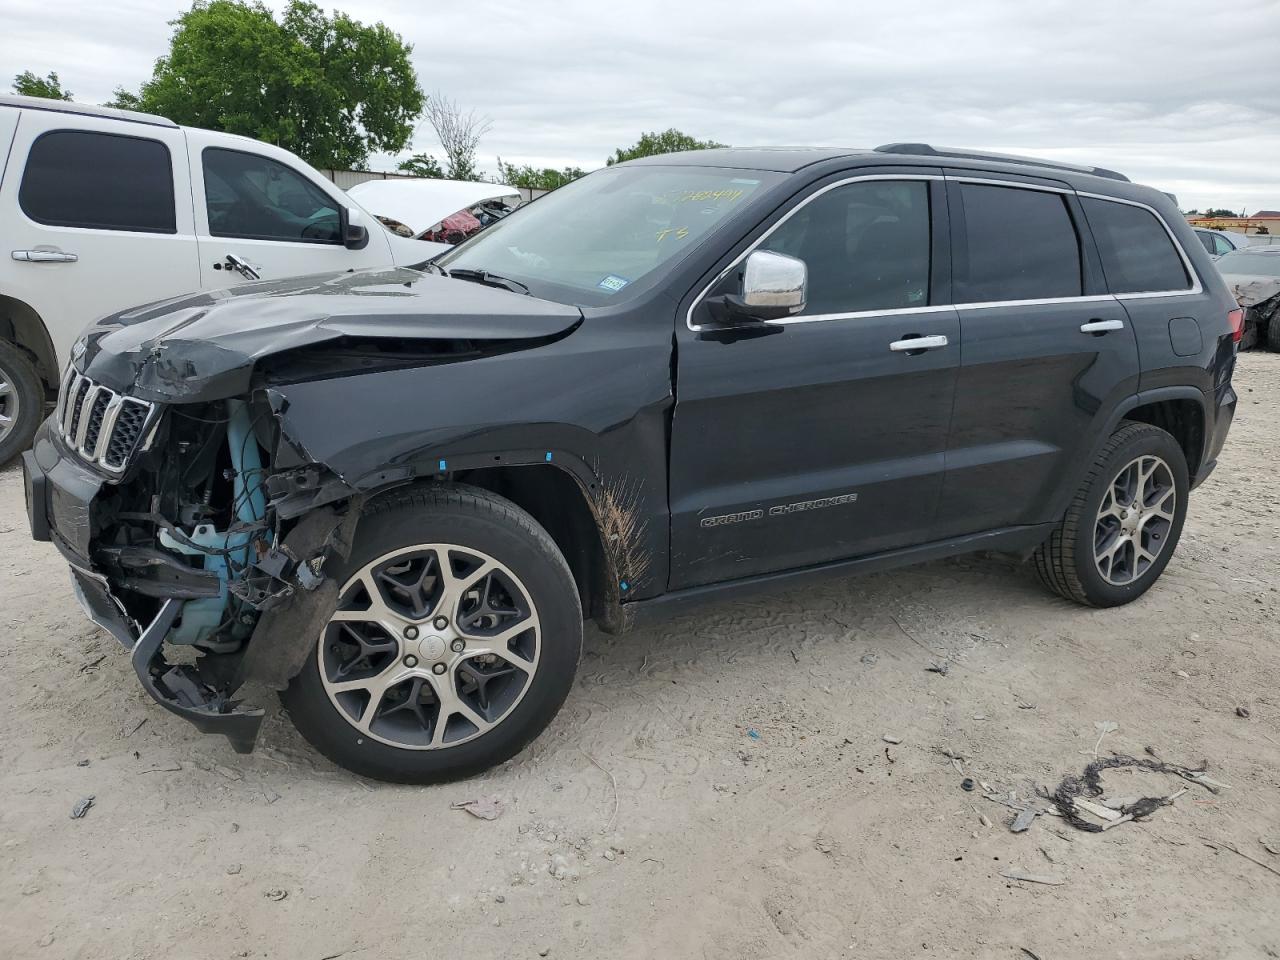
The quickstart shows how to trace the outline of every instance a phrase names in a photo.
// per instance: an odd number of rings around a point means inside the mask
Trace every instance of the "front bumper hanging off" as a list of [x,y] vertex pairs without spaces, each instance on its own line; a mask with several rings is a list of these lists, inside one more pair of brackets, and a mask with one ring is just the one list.
[[23,454],[23,471],[29,521],[34,539],[52,541],[70,565],[76,594],[87,616],[112,635],[130,652],[131,662],[144,689],[162,707],[190,722],[202,732],[224,734],[238,753],[251,752],[264,716],[264,710],[244,707],[207,680],[197,666],[168,664],[163,655],[162,644],[181,614],[186,598],[164,598],[155,617],[145,626],[138,625],[115,596],[107,579],[95,570],[87,556],[89,519],[102,481],[65,452],[46,424],[40,429],[33,449]]

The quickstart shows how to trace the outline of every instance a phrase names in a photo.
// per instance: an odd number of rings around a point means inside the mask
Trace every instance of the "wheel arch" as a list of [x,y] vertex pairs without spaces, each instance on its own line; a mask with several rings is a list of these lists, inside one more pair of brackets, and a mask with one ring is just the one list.
[[11,296],[0,294],[0,338],[15,344],[30,356],[47,388],[56,388],[59,376],[57,354],[46,326],[38,312],[28,304]]
[[1202,466],[1206,441],[1207,405],[1203,393],[1194,387],[1173,387],[1142,392],[1131,399],[1132,403],[1124,405],[1116,422],[1111,425],[1108,435],[1115,430],[1121,419],[1147,423],[1164,430],[1172,435],[1181,447],[1186,458],[1188,474],[1194,487],[1198,473]]

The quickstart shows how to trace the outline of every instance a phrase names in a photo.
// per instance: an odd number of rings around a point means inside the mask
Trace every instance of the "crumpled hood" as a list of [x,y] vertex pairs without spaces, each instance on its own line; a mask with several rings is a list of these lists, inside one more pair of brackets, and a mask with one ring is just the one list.
[[83,356],[76,359],[77,367],[95,381],[144,399],[162,402],[196,402],[236,395],[246,391],[256,363],[263,358],[341,338],[500,341],[547,338],[568,331],[582,319],[581,311],[573,307],[483,285],[402,268],[317,275],[252,283],[146,305],[109,316],[87,330]]
[[1227,274],[1223,273],[1223,278],[1233,295],[1241,306],[1251,306],[1259,304],[1280,294],[1280,278],[1265,275]]

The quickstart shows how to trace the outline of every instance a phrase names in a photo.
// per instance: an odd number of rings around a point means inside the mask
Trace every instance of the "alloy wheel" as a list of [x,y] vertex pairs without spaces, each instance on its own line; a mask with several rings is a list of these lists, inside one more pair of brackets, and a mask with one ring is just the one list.
[[0,442],[4,441],[17,423],[20,412],[19,407],[20,400],[11,375],[0,367]]
[[508,567],[480,550],[449,544],[422,544],[384,554],[355,573],[343,587],[337,608],[319,637],[318,658],[322,685],[339,714],[362,734],[395,747],[420,750],[452,747],[480,736],[503,721],[527,693],[538,665],[542,641],[538,614],[528,590]]
[[1131,584],[1142,577],[1155,563],[1169,542],[1176,509],[1176,490],[1173,475],[1167,463],[1158,456],[1144,455],[1133,460],[1118,472],[1104,495],[1097,514],[1094,535],[1094,558],[1099,574],[1109,583],[1119,586]]

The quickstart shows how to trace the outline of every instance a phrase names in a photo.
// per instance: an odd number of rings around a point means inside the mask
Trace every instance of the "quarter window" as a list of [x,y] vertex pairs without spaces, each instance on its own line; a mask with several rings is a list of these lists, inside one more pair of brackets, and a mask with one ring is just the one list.
[[964,242],[956,249],[953,266],[956,303],[968,303],[1072,297],[1082,295],[1081,249],[1064,196],[1059,193],[1030,189],[959,183],[962,204]]
[[1083,197],[1082,203],[1101,258],[1104,271],[1111,293],[1176,291],[1188,289],[1191,283],[1182,259],[1167,230],[1150,211],[1135,205]]
[[1226,239],[1214,233],[1212,236],[1215,248],[1213,252],[1217,255],[1224,255],[1236,249]]
[[285,165],[262,156],[238,151],[210,148],[202,152],[206,205],[210,234],[216,237],[335,244],[342,242],[338,204],[315,185]]
[[19,203],[24,213],[34,221],[51,226],[171,234],[176,232],[175,197],[171,159],[167,146],[158,140],[84,131],[61,130],[44,133],[31,145],[19,191]]
[[1207,252],[1211,255],[1215,255],[1217,251],[1215,249],[1215,240],[1217,239],[1214,234],[1209,233],[1206,231],[1196,231],[1196,235]]
[[929,184],[924,181],[862,181],[830,189],[801,208],[763,241],[759,248],[798,257],[806,262],[808,273],[806,316],[925,306],[928,302],[930,263],[930,227]]

